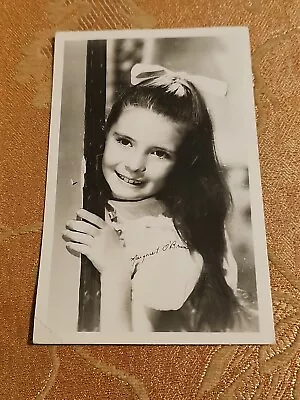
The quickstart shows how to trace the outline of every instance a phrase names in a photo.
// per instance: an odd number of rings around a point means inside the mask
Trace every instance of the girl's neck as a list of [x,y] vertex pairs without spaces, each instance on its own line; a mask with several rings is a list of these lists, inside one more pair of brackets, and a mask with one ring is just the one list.
[[158,200],[154,197],[149,197],[144,199],[133,201],[114,199],[108,201],[114,207],[120,212],[137,217],[148,215],[156,216],[164,213],[165,209],[163,203]]

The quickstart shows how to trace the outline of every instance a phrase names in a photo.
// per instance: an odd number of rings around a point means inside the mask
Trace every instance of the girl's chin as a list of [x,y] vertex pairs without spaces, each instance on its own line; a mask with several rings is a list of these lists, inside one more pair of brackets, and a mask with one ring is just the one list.
[[135,201],[140,200],[144,198],[149,197],[147,193],[141,188],[133,186],[133,184],[131,188],[131,185],[124,182],[119,183],[121,184],[115,185],[110,185],[112,186],[116,186],[114,187],[115,191],[111,186],[112,193],[115,199],[117,199],[125,201]]
[[112,191],[112,193],[113,199],[123,201],[138,201],[146,199],[155,196],[155,194],[151,193],[131,193],[120,191]]
[[122,195],[118,193],[112,193],[113,197],[115,200],[126,201],[137,201],[142,200],[149,197],[153,197],[151,196],[134,196]]

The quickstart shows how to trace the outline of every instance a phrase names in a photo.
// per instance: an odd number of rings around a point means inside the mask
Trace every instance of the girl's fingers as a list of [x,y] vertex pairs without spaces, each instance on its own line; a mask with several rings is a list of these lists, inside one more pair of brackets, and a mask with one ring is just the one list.
[[80,244],[83,244],[87,246],[91,246],[93,239],[90,235],[87,235],[87,234],[69,230],[64,230],[63,232],[63,236],[67,241],[71,241],[76,242]]
[[104,228],[106,225],[105,221],[101,218],[94,214],[86,210],[82,209],[81,209],[77,211],[77,216],[87,221],[100,228]]
[[99,265],[95,263],[95,261],[92,257],[92,255],[91,248],[85,244],[79,243],[68,242],[66,245],[67,250],[73,255],[77,256],[81,254],[82,255],[86,256],[93,264],[98,271],[101,272],[100,266]]
[[93,225],[84,221],[74,220],[70,220],[72,221],[67,222],[66,227],[71,230],[74,231],[85,233],[93,237],[95,237],[97,234],[99,230],[99,228],[97,228]]
[[88,256],[89,252],[89,248],[87,245],[78,243],[68,242],[66,245],[66,247],[72,254],[73,252],[78,253],[87,256]]

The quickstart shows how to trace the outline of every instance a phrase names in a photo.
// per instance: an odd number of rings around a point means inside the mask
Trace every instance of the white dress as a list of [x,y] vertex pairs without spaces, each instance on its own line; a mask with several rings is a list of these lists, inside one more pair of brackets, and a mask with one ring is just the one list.
[[[117,201],[109,201],[109,211],[106,211],[106,221],[118,232],[132,267],[132,321],[133,331],[153,331],[152,322],[158,312],[162,311],[177,310],[181,308],[193,290],[200,276],[203,264],[203,258],[197,253],[191,253],[185,243],[180,237],[175,228],[171,218],[164,216],[164,205],[153,197],[135,202]],[[232,273],[226,276],[231,279],[230,286],[236,286]],[[232,260],[228,260],[228,265],[232,264]]]

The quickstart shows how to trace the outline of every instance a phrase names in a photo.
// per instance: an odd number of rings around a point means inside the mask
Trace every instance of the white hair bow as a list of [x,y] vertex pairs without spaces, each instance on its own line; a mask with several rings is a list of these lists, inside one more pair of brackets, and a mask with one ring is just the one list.
[[192,75],[185,72],[174,72],[158,65],[144,64],[136,64],[132,67],[131,74],[131,81],[132,85],[136,85],[147,80],[151,79],[155,80],[159,83],[168,86],[169,91],[174,93],[179,96],[183,96],[185,92],[182,86],[185,80],[189,81],[195,85],[200,92],[202,91],[222,97],[226,96],[228,88],[228,84],[226,82],[198,75]]

